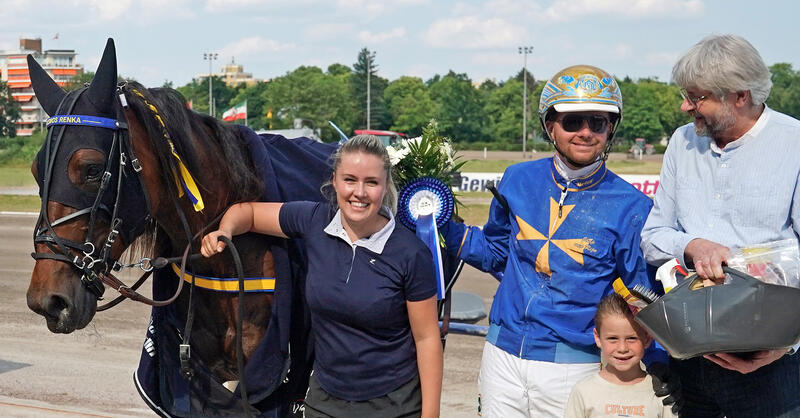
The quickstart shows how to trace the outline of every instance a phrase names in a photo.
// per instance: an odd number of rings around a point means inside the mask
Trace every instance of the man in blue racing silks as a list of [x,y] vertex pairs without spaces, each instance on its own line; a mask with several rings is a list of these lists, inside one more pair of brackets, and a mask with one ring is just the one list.
[[598,371],[601,359],[592,334],[594,309],[602,297],[612,292],[612,281],[619,276],[629,287],[640,283],[653,289],[640,248],[640,231],[652,205],[651,199],[607,169],[605,164],[615,131],[621,118],[623,104],[619,86],[611,75],[596,67],[581,65],[562,69],[545,86],[540,99],[539,114],[547,138],[555,147],[555,157],[516,164],[507,168],[497,189],[500,196],[492,201],[488,221],[483,228],[450,222],[443,229],[449,252],[482,271],[503,273],[491,308],[490,323],[479,376],[480,406],[484,417],[562,417],[569,394],[575,383]]

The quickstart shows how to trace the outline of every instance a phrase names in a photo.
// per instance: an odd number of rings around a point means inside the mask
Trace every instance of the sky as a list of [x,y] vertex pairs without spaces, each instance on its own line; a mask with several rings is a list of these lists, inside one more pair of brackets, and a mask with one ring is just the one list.
[[[575,64],[595,65],[618,77],[670,79],[671,69],[677,58],[701,38],[713,33],[734,33],[744,36],[758,49],[767,65],[785,61],[800,71],[800,32],[797,21],[800,5],[796,0],[757,1],[749,0],[523,0],[454,1],[444,0],[143,0],[0,0],[0,50],[17,50],[20,38],[41,38],[45,49],[74,49],[87,72],[95,70],[107,38],[115,38],[119,73],[154,88],[170,80],[176,87],[189,83],[197,74],[220,70],[221,65],[234,61],[259,80],[281,76],[304,64],[325,69],[335,62],[351,67],[364,46],[375,52],[379,76],[392,80],[404,75],[427,78],[450,71],[467,74],[474,82],[491,79],[501,83],[525,68],[537,79],[548,79],[560,69]],[[219,54],[216,62],[202,59],[206,51]],[[521,46],[534,47],[529,55],[518,53]]]

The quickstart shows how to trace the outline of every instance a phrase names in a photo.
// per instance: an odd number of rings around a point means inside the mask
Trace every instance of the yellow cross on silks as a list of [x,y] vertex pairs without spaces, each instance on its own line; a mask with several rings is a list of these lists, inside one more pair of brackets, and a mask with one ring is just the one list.
[[518,216],[516,218],[520,230],[516,237],[517,240],[547,240],[544,244],[537,255],[535,266],[536,271],[549,275],[552,275],[549,263],[549,247],[551,243],[563,251],[578,263],[583,266],[583,255],[585,250],[589,249],[594,240],[589,238],[557,239],[551,239],[575,206],[576,205],[563,205],[560,218],[559,215],[559,205],[551,196],[550,201],[549,224],[549,230],[547,236],[541,233],[527,223]]

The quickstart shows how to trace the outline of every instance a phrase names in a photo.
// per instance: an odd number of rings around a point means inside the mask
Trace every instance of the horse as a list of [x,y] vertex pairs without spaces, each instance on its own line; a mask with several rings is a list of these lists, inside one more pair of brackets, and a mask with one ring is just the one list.
[[[67,93],[28,55],[31,82],[38,100],[49,116],[47,138],[31,167],[43,202],[33,236],[35,265],[27,293],[28,308],[43,316],[51,333],[69,333],[87,326],[94,316],[107,284],[112,286],[124,296],[149,301],[134,289],[116,280],[113,273],[125,264],[120,260],[126,249],[133,260],[146,255],[137,265],[151,271],[154,259],[173,261],[153,277],[153,299],[162,299],[154,305],[134,383],[147,404],[162,416],[216,416],[239,415],[283,416],[289,414],[295,400],[304,395],[312,357],[309,341],[309,317],[302,298],[305,264],[302,242],[247,233],[232,240],[241,251],[241,273],[234,268],[234,256],[227,252],[207,259],[188,256],[231,204],[244,201],[321,200],[320,186],[331,174],[328,158],[335,149],[333,145],[256,134],[244,126],[223,123],[212,117],[192,111],[178,91],[167,88],[149,89],[134,81],[118,83],[115,44],[109,38],[91,85]],[[227,389],[223,382],[241,381],[242,394]],[[248,279],[229,280],[239,273]]]

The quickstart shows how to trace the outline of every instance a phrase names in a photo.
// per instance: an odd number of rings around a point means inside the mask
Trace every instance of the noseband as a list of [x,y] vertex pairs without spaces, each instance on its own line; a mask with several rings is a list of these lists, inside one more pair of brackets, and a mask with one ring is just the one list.
[[[38,157],[39,169],[45,168],[40,184],[42,205],[33,238],[35,244],[44,244],[53,252],[35,252],[30,254],[35,260],[48,259],[65,262],[80,272],[82,284],[100,300],[105,290],[99,274],[108,274],[112,267],[111,256],[111,249],[119,234],[123,221],[118,215],[122,190],[122,180],[130,156],[131,168],[138,174],[141,170],[138,160],[132,154],[127,124],[122,119],[120,111],[117,106],[117,119],[73,114],[73,110],[79,98],[88,88],[84,88],[66,95],[59,105],[55,115],[46,120],[47,134],[43,148]],[[83,207],[75,212],[50,222],[48,214],[48,205],[52,192],[51,185],[54,179],[54,168],[58,159],[64,133],[68,126],[84,126],[113,131],[111,146],[107,149],[105,169],[101,179],[99,188],[90,206],[85,206],[93,198],[72,197],[83,193],[71,184],[74,193],[61,192],[60,200],[75,208]],[[54,228],[85,215],[89,216],[88,227],[83,243],[58,236]],[[103,244],[98,248],[92,243],[99,210],[110,216],[110,231]],[[110,185],[114,168],[118,171],[113,207],[110,211],[103,199]],[[126,232],[132,231],[137,227],[132,224]],[[58,182],[69,182],[69,179],[57,179]],[[69,158],[69,148],[64,158]],[[124,93],[119,99],[124,101]],[[65,104],[71,96],[71,102]],[[76,149],[79,145],[70,145]]]

